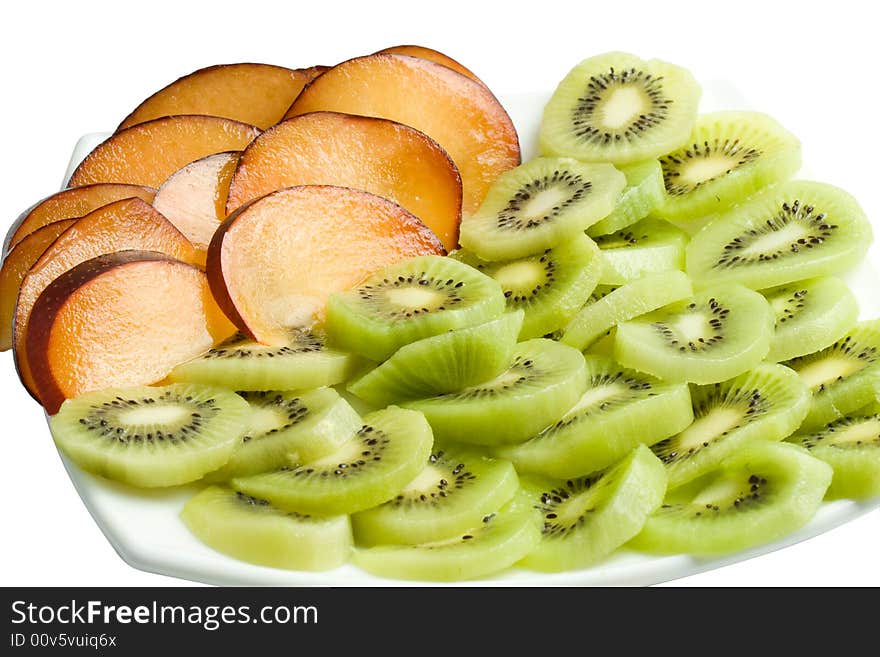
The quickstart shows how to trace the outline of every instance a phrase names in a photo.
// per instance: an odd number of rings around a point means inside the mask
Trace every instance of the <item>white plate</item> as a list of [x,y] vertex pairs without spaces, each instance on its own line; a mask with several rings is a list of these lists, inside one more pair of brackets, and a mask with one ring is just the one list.
[[[146,571],[207,583],[223,585],[377,586],[427,584],[385,579],[370,575],[351,565],[321,573],[287,571],[251,565],[217,553],[194,538],[179,520],[178,513],[198,486],[192,486],[160,491],[145,491],[124,486],[86,473],[62,456],[62,460],[76,489],[95,521],[119,555],[133,567]],[[806,527],[782,540],[719,559],[698,559],[687,556],[655,557],[622,551],[603,563],[591,568],[554,574],[540,574],[515,568],[495,577],[463,584],[478,585],[648,585],[694,574],[768,553],[821,534],[880,506],[880,498],[867,502],[838,501],[823,504],[817,515]],[[541,111],[549,93],[501,96],[519,132],[525,159],[534,155]],[[880,317],[880,280],[872,267],[866,262],[846,277],[861,304],[862,319]],[[722,82],[710,82],[704,86],[703,112],[718,109],[748,109],[748,105],[736,90]],[[64,181],[85,155],[108,135],[95,132],[82,137],[76,146]]]

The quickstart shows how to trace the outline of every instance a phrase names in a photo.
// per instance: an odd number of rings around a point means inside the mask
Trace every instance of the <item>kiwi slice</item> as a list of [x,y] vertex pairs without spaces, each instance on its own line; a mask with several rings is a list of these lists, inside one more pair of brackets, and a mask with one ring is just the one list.
[[448,448],[431,454],[424,469],[394,498],[380,506],[357,513],[352,518],[354,533],[359,544],[367,546],[382,544],[419,544],[459,537],[473,527],[479,526],[483,517],[496,511],[509,501],[519,488],[517,475],[511,463],[455,448]]
[[357,512],[393,499],[423,468],[432,448],[432,430],[421,413],[395,407],[389,408],[366,415],[362,427],[355,436],[330,455],[308,463],[288,465],[267,473],[232,479],[231,486],[247,495],[267,500],[281,509],[325,515]]
[[237,442],[235,448],[224,466],[206,476],[209,481],[224,481],[234,477],[253,475],[287,465],[292,457],[302,462],[315,460],[334,452],[352,437],[362,425],[361,419],[348,402],[332,388],[321,388],[307,393],[272,391],[245,391],[238,393],[250,404],[251,412],[246,431]]
[[683,221],[693,220],[727,209],[765,186],[788,179],[797,172],[801,164],[801,150],[799,141],[772,118],[762,113],[743,111],[722,111],[700,116],[686,145],[660,158],[666,190],[666,199],[655,211],[657,215],[670,220]]
[[672,270],[685,270],[685,249],[688,239],[684,231],[663,220],[647,218],[634,225],[608,235],[597,237],[596,242],[602,253],[603,268],[599,282],[605,285],[621,285],[649,273]]
[[620,460],[639,444],[652,444],[684,429],[693,419],[690,395],[686,384],[665,383],[647,375],[623,368],[605,356],[587,355],[585,359],[587,370],[587,389],[578,401],[555,423],[522,444],[499,448],[497,454],[514,462],[518,471],[536,473],[558,478],[579,477],[607,468]]
[[454,392],[419,400],[403,402],[402,406],[420,411],[426,416],[438,441],[490,445],[521,442],[558,420],[582,396],[586,385],[585,365],[583,355],[573,348],[545,339],[538,338],[518,344],[509,368],[492,380]]
[[758,441],[744,447],[694,486],[670,493],[661,507],[647,521],[643,530],[628,544],[631,548],[652,553],[710,555],[734,552],[778,539],[796,530],[808,522],[818,509],[832,478],[831,467],[793,444]]
[[63,453],[83,469],[102,476],[139,487],[161,487],[179,485],[196,480],[224,464],[247,427],[249,408],[247,402],[233,392],[200,384],[173,384],[161,387],[138,386],[92,392],[64,402],[56,415],[50,418],[50,427],[54,440]]
[[827,277],[798,282],[762,291],[775,315],[775,327],[766,361],[777,362],[787,360],[821,350],[837,341],[855,326],[859,312],[857,300],[846,284],[838,278]]
[[818,352],[789,360],[784,363],[798,373],[813,393],[808,414],[803,424],[803,429],[817,428],[867,405],[880,396],[880,319],[860,323],[843,337],[828,347]]
[[505,299],[498,283],[486,275],[463,263],[442,256],[419,256],[401,262],[381,270],[351,290],[331,295],[326,308],[326,327],[332,343],[376,361],[383,361],[405,344],[454,329],[472,326],[500,317],[505,307]]
[[353,561],[364,570],[384,577],[411,580],[455,581],[483,577],[498,573],[519,561],[537,545],[541,538],[541,519],[529,496],[521,491],[499,511],[485,515],[475,526],[453,538],[414,545],[383,545],[355,550]]
[[842,271],[853,266],[863,257],[872,239],[871,227],[864,213],[854,198],[842,190],[828,184],[805,181],[792,181],[774,186],[756,195],[730,211],[712,220],[694,236],[687,248],[687,272],[705,286],[722,282],[739,283],[758,290]]
[[585,163],[569,158],[537,158],[504,173],[493,183],[477,212],[461,222],[460,244],[484,260],[508,260],[542,252],[546,249],[565,242],[612,212],[626,183],[625,176],[610,164]]
[[622,364],[670,381],[685,381],[704,384],[725,381],[757,365],[768,353],[774,318],[767,302],[759,293],[738,285],[729,285],[707,290],[636,319],[618,324],[615,345],[615,359]]
[[190,499],[181,512],[182,521],[196,537],[210,547],[234,558],[259,565],[292,570],[321,571],[336,568],[349,560],[352,549],[352,535],[349,518],[344,515],[321,517],[278,509],[266,500],[251,497],[225,487],[210,486]]
[[580,350],[587,348],[590,344],[619,323],[636,318],[644,314],[693,295],[693,290],[690,278],[681,271],[671,270],[666,272],[652,273],[618,287],[608,286],[597,286],[587,303],[572,319],[564,329],[561,341]]
[[506,369],[510,363],[523,320],[523,310],[503,314],[500,318],[472,327],[457,329],[438,335],[422,339],[402,347],[386,361],[348,385],[349,391],[369,403],[382,407],[395,402],[453,391],[491,379]]
[[869,406],[836,420],[815,431],[803,433],[791,437],[789,441],[808,449],[812,455],[830,465],[834,472],[831,484],[826,494],[826,498],[834,499],[839,498],[866,499],[880,495],[880,404],[874,402]]
[[659,161],[655,160],[646,161],[619,168],[626,178],[626,185],[613,212],[587,229],[587,234],[592,237],[613,233],[633,224],[648,216],[665,198],[663,174]]
[[745,445],[755,440],[776,441],[784,439],[797,429],[808,411],[810,395],[807,387],[791,369],[775,364],[762,363],[753,369],[726,382],[703,386],[691,386],[694,422],[678,434],[654,444],[652,450],[666,466],[669,477],[669,488],[676,488],[714,469],[724,460],[734,454]]
[[262,345],[239,332],[199,357],[177,366],[168,377],[170,381],[187,381],[216,385],[235,390],[307,390],[340,383],[348,379],[359,366],[357,356],[327,347],[324,332],[318,329],[290,329],[287,344],[271,346]]
[[508,310],[523,310],[525,315],[519,339],[523,340],[544,336],[562,328],[586,302],[597,283],[601,271],[599,250],[593,241],[584,235],[579,233],[566,242],[548,249],[541,253],[517,259],[498,262],[483,261],[465,250],[455,251],[451,256],[474,267],[498,281],[506,298]]
[[640,445],[620,463],[600,474],[559,482],[525,485],[538,491],[534,498],[536,506],[544,517],[541,542],[518,564],[526,568],[548,572],[561,571],[586,567],[601,561],[640,532],[647,519],[663,502],[666,486],[666,474],[662,465],[646,446]]
[[685,144],[695,123],[701,90],[691,74],[685,69],[657,60],[644,61],[629,53],[613,52],[586,59],[572,69],[560,83],[545,107],[539,134],[541,151],[546,154],[573,157],[581,160],[630,164],[660,156]]

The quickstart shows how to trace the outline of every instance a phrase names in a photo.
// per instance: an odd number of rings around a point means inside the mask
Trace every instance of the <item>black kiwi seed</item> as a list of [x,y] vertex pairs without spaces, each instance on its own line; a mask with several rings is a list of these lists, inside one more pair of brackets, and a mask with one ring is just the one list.
[[[783,202],[777,213],[758,227],[750,229],[741,236],[735,238],[725,245],[721,257],[713,264],[713,268],[720,269],[743,265],[752,262],[764,262],[776,260],[782,257],[794,255],[804,250],[808,250],[820,245],[828,239],[839,227],[828,222],[826,213],[818,212],[812,205],[802,205],[798,199],[791,203]],[[797,223],[809,230],[809,234],[801,237],[780,248],[752,255],[744,255],[743,251],[765,235],[782,230],[791,223]]]
[[597,245],[604,249],[620,248],[630,246],[635,246],[650,237],[646,234],[637,234],[628,229],[624,229],[615,233],[599,236],[593,239]]
[[[449,278],[436,278],[424,272],[407,276],[399,276],[395,278],[385,278],[377,283],[367,284],[357,288],[357,293],[360,299],[368,304],[382,309],[388,319],[408,318],[456,306],[464,301],[461,291],[464,282]],[[445,298],[440,305],[433,308],[401,308],[389,302],[382,292],[389,289],[413,287],[414,286],[429,287],[443,294]]]
[[[645,131],[664,122],[668,116],[669,108],[673,101],[664,95],[662,84],[663,77],[653,75],[635,68],[616,70],[612,67],[604,74],[591,76],[587,81],[584,94],[578,98],[573,111],[572,122],[574,134],[584,142],[602,145],[616,142],[638,140]],[[598,125],[596,113],[604,101],[614,90],[628,86],[637,86],[643,91],[650,104],[650,108],[619,129],[610,130]]]
[[296,331],[291,334],[292,340],[290,345],[281,346],[274,349],[266,349],[265,347],[251,348],[247,346],[253,341],[247,336],[239,332],[229,338],[216,347],[208,351],[202,358],[209,359],[228,359],[273,358],[277,356],[290,355],[301,353],[319,352],[323,350],[325,345],[323,338],[310,331]]
[[494,397],[506,390],[517,388],[530,382],[536,377],[540,377],[542,372],[536,369],[533,360],[517,357],[509,368],[504,374],[521,374],[516,378],[505,376],[505,383],[500,385],[490,385],[491,382],[460,391],[456,393],[449,393],[443,396],[451,400],[464,400],[478,398]]
[[[742,409],[744,413],[743,418],[733,427],[722,433],[717,437],[723,437],[761,417],[771,410],[771,402],[757,389],[734,388],[730,390],[724,390],[721,383],[716,383],[709,394],[696,400],[694,404],[694,422],[699,420],[718,408],[725,407]],[[680,450],[676,436],[656,443],[651,448],[660,460],[669,465],[685,460],[712,444],[710,440],[699,445],[690,447],[686,450]]]
[[[310,415],[310,409],[304,405],[299,397],[288,399],[276,392],[266,391],[240,391],[236,393],[245,398],[250,404],[262,407],[275,407],[287,416],[287,422],[280,426],[268,431],[263,435],[267,436],[289,428],[305,420]],[[242,444],[252,440],[254,436],[250,433],[246,433],[241,439]]]
[[[88,414],[78,420],[88,431],[94,431],[97,437],[113,442],[125,444],[132,443],[172,443],[184,442],[190,437],[197,434],[204,423],[219,412],[215,399],[196,401],[190,396],[179,398],[166,391],[157,396],[134,399],[118,396],[109,401],[90,406]],[[142,406],[168,403],[172,405],[188,406],[190,410],[185,419],[173,428],[139,427],[129,427],[122,424],[119,419],[120,413]]]
[[[724,340],[724,323],[729,314],[730,310],[722,305],[716,298],[710,298],[704,310],[708,310],[712,316],[708,323],[710,333],[695,340],[689,341],[685,344],[677,336],[674,330],[670,327],[669,323],[660,321],[652,323],[651,326],[665,339],[669,346],[678,348],[679,352],[700,352],[709,350],[712,346]],[[692,303],[687,306],[687,311],[697,311],[697,305]]]
[[[235,495],[235,499],[236,503],[252,508],[266,508],[271,506],[270,502],[263,499],[250,496],[236,490]],[[310,515],[292,511],[287,511],[283,513],[289,517],[301,519],[307,519],[311,517]]]
[[[667,194],[674,196],[682,196],[696,189],[709,181],[726,174],[760,157],[762,153],[759,149],[741,143],[739,139],[716,139],[693,145],[686,149],[666,156],[660,159]],[[734,161],[731,167],[714,178],[708,180],[685,184],[678,180],[682,171],[689,162],[699,158],[708,159],[717,155],[722,155]]]
[[[501,229],[522,230],[536,227],[559,216],[570,205],[584,198],[592,188],[592,182],[584,179],[581,175],[562,170],[556,170],[550,175],[544,176],[525,185],[513,195],[506,206],[497,213],[497,226]],[[567,197],[558,203],[543,215],[539,217],[520,217],[524,204],[540,193],[553,188],[561,188],[567,193]]]
[[294,476],[301,477],[318,476],[324,478],[334,477],[344,479],[354,477],[365,471],[365,467],[370,462],[377,462],[382,460],[382,455],[390,441],[386,433],[368,425],[364,425],[351,440],[361,442],[361,450],[357,457],[337,464],[324,467],[320,469],[316,466],[282,466],[280,470],[293,472]]
[[786,291],[788,295],[785,299],[783,303],[782,309],[778,315],[777,322],[782,324],[792,320],[803,310],[806,304],[806,299],[809,293],[808,289],[798,289],[800,290]]
[[[866,416],[859,416],[847,415],[832,422],[819,432],[798,440],[806,449],[811,449],[820,445],[828,438],[833,438],[834,434],[845,431],[851,427],[864,423],[871,420],[880,421],[880,413]],[[849,449],[858,448],[866,444],[875,444],[880,445],[880,431],[878,434],[865,440],[851,441],[832,443],[835,448],[842,449]]]
[[[877,361],[879,356],[877,347],[873,346],[863,346],[854,341],[852,335],[848,335],[821,352],[818,352],[820,358],[824,358],[831,357],[835,355],[841,355],[851,359],[865,362],[865,366],[870,365]],[[808,362],[816,360],[816,354],[812,354],[795,358],[785,364],[798,370],[801,363]],[[818,386],[814,392],[821,392],[825,390],[827,386],[825,382]]]
[[430,464],[446,472],[447,476],[441,477],[431,490],[405,491],[387,503],[389,506],[400,507],[418,506],[426,504],[435,507],[440,505],[442,499],[446,498],[465,488],[476,480],[476,476],[469,470],[465,464],[449,459],[441,450],[428,457]]
[[601,477],[585,477],[566,481],[563,485],[548,492],[542,492],[539,503],[534,506],[544,517],[543,534],[547,536],[562,536],[580,527],[595,509],[588,507],[576,518],[564,523],[558,518],[558,511],[569,499],[593,488],[601,481]]

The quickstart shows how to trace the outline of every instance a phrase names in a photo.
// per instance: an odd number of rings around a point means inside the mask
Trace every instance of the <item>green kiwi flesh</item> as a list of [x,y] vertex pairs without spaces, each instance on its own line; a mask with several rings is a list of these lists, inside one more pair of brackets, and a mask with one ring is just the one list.
[[391,407],[364,416],[364,425],[351,439],[330,455],[308,463],[285,466],[270,472],[231,480],[232,487],[247,495],[266,500],[281,509],[319,515],[330,515],[354,513],[383,503],[393,498],[423,469],[432,449],[431,427],[420,413],[395,407]]
[[383,544],[417,544],[443,540],[462,535],[473,527],[479,526],[483,517],[498,510],[512,498],[519,488],[517,474],[510,462],[455,448],[449,448],[432,452],[423,470],[392,499],[382,505],[354,514],[351,520],[358,545],[369,546]]
[[500,374],[510,363],[523,320],[524,311],[518,310],[476,326],[454,330],[404,345],[387,360],[348,385],[349,391],[367,402],[381,407],[400,401],[450,392],[483,382]]
[[813,393],[809,410],[801,429],[817,428],[867,405],[880,396],[880,320],[872,320],[859,323],[841,339],[821,351],[792,359],[784,363],[798,373]]
[[662,168],[657,160],[650,160],[619,168],[626,178],[626,185],[613,212],[608,216],[588,228],[587,233],[591,238],[615,232],[633,224],[648,216],[665,199],[665,193]]
[[566,242],[612,212],[626,183],[625,176],[610,164],[583,163],[569,158],[537,158],[504,173],[493,183],[477,212],[461,222],[460,242],[463,247],[484,260],[508,260],[542,252],[546,249]]
[[828,184],[806,181],[791,181],[768,188],[708,223],[693,237],[686,250],[687,270],[694,280],[706,286],[722,283],[738,283],[754,289],[763,289],[848,270],[863,257],[872,240],[872,229],[864,212],[854,198],[843,190]]
[[557,422],[522,444],[499,448],[497,454],[512,461],[519,471],[539,474],[562,479],[587,475],[609,467],[623,458],[640,444],[651,445],[684,429],[693,419],[689,390],[686,384],[665,383],[650,376],[620,367],[609,358],[589,355],[585,357],[587,369],[587,389],[580,399]]
[[829,464],[834,470],[832,481],[825,497],[830,499],[847,498],[861,500],[880,495],[880,404],[874,402],[867,407],[833,421],[818,430],[795,435],[788,440],[807,449],[812,455]]
[[538,338],[517,344],[512,361],[508,369],[492,380],[454,392],[419,400],[403,402],[402,406],[420,411],[428,418],[437,441],[487,445],[521,442],[558,420],[582,395],[586,386],[585,362],[581,353],[573,348],[545,339]]
[[352,437],[362,426],[361,418],[346,400],[331,388],[322,388],[304,393],[274,391],[243,391],[239,393],[248,402],[251,410],[247,429],[236,445],[226,464],[218,470],[206,475],[206,479],[212,481],[225,481],[231,478],[252,475],[288,465],[291,457],[302,462],[315,460],[334,452]]
[[639,370],[669,381],[683,381],[705,384],[725,381],[757,365],[768,353],[773,324],[773,316],[767,301],[758,293],[738,285],[729,285],[707,290],[636,319],[618,324],[615,342],[615,359],[626,367]]
[[224,464],[247,427],[249,407],[246,401],[231,391],[200,384],[174,384],[161,387],[142,386],[112,389],[89,393],[64,402],[59,411],[49,422],[53,438],[61,451],[83,469],[110,479],[141,487],[168,487],[195,481]]
[[603,267],[599,283],[605,285],[620,285],[639,278],[648,273],[673,270],[685,270],[685,249],[688,239],[685,232],[666,221],[652,218],[647,218],[633,225],[613,233],[595,238],[601,251]]
[[258,565],[291,570],[322,571],[336,568],[349,560],[352,549],[352,537],[349,519],[346,515],[319,517],[278,509],[265,500],[254,498],[224,487],[210,486],[190,499],[181,512],[182,521],[197,538],[213,549],[237,559]]
[[680,433],[654,444],[651,449],[665,465],[668,473],[670,489],[681,486],[715,469],[726,459],[737,453],[743,446],[757,440],[779,441],[793,433],[801,423],[808,410],[810,397],[808,388],[793,371],[780,365],[764,363],[749,371],[723,383],[691,387],[694,421]]
[[690,221],[725,210],[768,185],[786,180],[797,172],[801,164],[801,150],[799,141],[772,118],[762,113],[742,111],[721,111],[700,116],[686,145],[660,158],[666,191],[666,200],[654,211],[658,216],[675,221]]
[[462,249],[453,253],[452,257],[467,263],[496,280],[501,286],[509,311],[522,310],[525,314],[519,340],[544,336],[562,328],[586,302],[597,284],[601,270],[599,249],[594,242],[580,232],[565,243],[549,248],[542,253],[511,260],[492,262],[482,260]]
[[176,367],[168,377],[168,381],[193,382],[221,386],[236,390],[307,390],[340,383],[348,379],[357,369],[359,359],[352,354],[327,347],[325,334],[320,329],[290,329],[287,343],[282,345],[262,345],[239,332],[202,355]]
[[766,361],[780,362],[822,350],[837,341],[855,326],[859,312],[858,302],[846,284],[838,278],[826,277],[794,283],[761,291],[770,304],[775,316],[775,327]]
[[666,488],[666,474],[662,465],[646,446],[641,445],[615,466],[594,476],[524,486],[536,491],[535,502],[544,519],[540,544],[518,564],[532,570],[555,572],[586,567],[601,561],[640,532],[646,520],[662,503]]
[[355,550],[353,561],[364,570],[383,577],[408,580],[457,581],[485,577],[502,571],[519,561],[537,545],[541,538],[541,519],[529,496],[521,491],[501,509],[482,518],[478,524],[460,535],[449,539],[415,545],[385,545]]
[[586,59],[572,69],[560,83],[544,109],[539,136],[541,151],[547,155],[567,156],[582,160],[630,164],[660,156],[686,144],[695,122],[701,90],[691,74],[685,69],[657,60],[646,61],[628,53],[613,52]]
[[499,284],[490,277],[463,263],[442,256],[418,256],[401,262],[379,271],[352,290],[331,295],[326,308],[326,327],[331,343],[376,361],[383,361],[405,344],[454,329],[472,326],[500,317],[505,308],[505,299]]
[[628,546],[649,553],[670,554],[718,555],[742,550],[779,539],[801,527],[809,521],[817,511],[832,478],[831,467],[810,455],[806,450],[791,444],[760,441],[746,446],[699,482],[700,486],[688,487],[687,494],[670,493],[663,505],[648,519],[643,530]]
[[591,343],[621,322],[630,320],[662,307],[693,295],[693,287],[690,279],[684,272],[672,270],[665,272],[652,273],[618,287],[598,286],[589,300],[565,327],[560,341],[581,350],[587,348]]

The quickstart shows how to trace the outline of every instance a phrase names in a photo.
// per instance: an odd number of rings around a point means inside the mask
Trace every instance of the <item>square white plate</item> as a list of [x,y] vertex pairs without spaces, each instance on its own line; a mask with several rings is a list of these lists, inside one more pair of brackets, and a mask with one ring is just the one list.
[[[417,585],[435,584],[428,582],[411,582],[379,578],[350,565],[322,573],[287,571],[252,565],[227,557],[205,546],[189,533],[178,517],[183,505],[199,489],[196,485],[160,491],[145,491],[124,486],[86,473],[62,456],[62,460],[77,491],[97,524],[119,555],[133,567],[150,572],[218,585],[373,586]],[[592,568],[553,574],[536,573],[520,569],[512,569],[496,577],[458,584],[482,586],[491,585],[535,586],[566,585],[648,585],[699,573],[781,549],[830,530],[880,506],[879,498],[861,503],[843,500],[823,504],[815,518],[805,527],[782,540],[721,558],[699,559],[688,556],[654,557],[624,550]],[[500,96],[518,130],[525,160],[536,154],[537,135],[542,109],[549,96],[549,92]],[[865,262],[847,276],[847,280],[860,302],[862,319],[880,317],[880,280],[871,265]],[[749,105],[736,90],[723,82],[713,81],[705,84],[701,111],[720,109],[749,109]],[[107,132],[84,135],[76,145],[65,178],[65,183],[75,167],[91,149],[107,137]]]

